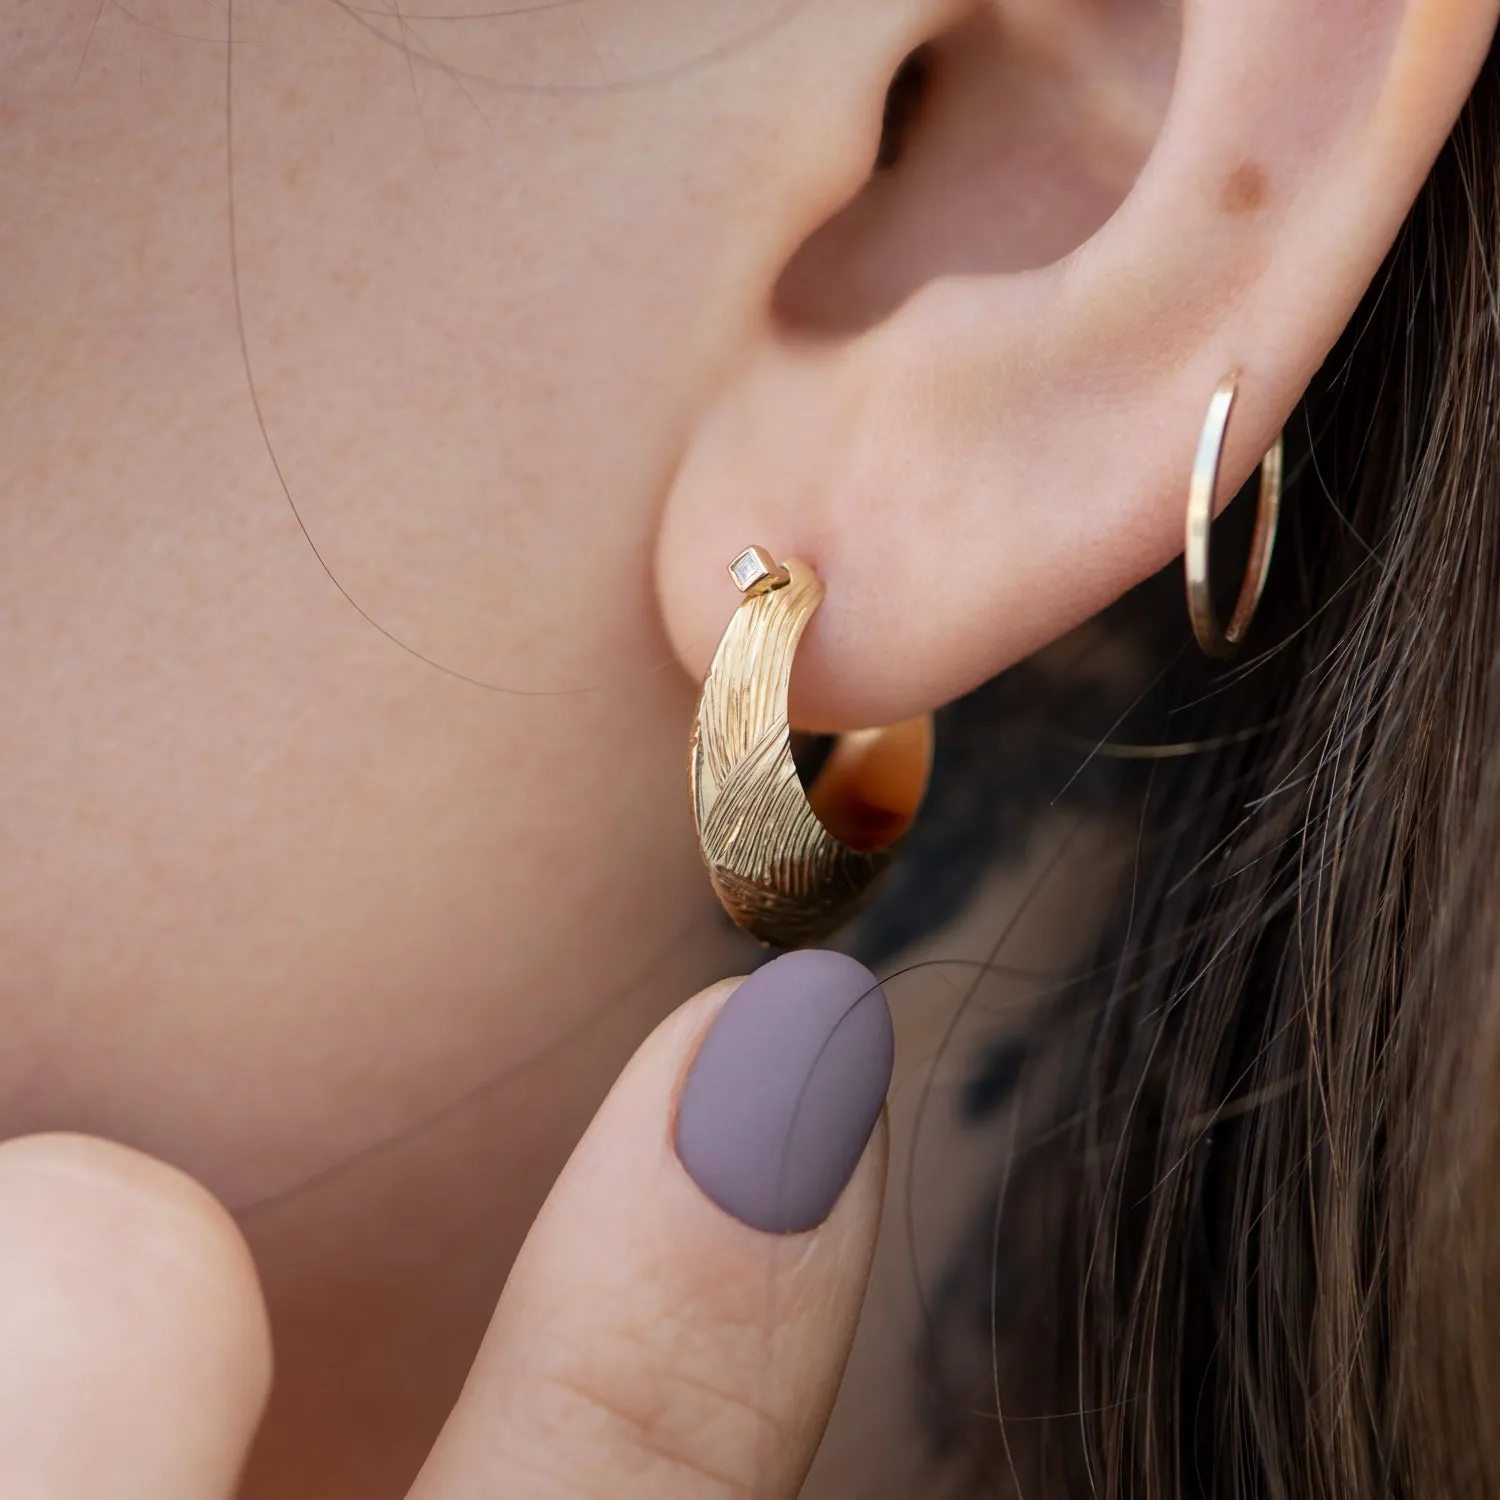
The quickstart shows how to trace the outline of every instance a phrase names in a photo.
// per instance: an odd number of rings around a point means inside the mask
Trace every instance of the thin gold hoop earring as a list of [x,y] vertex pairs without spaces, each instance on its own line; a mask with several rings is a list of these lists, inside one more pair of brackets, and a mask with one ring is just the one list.
[[732,617],[709,668],[695,715],[688,759],[691,801],[699,844],[714,890],[732,920],[764,944],[787,948],[823,938],[843,922],[892,858],[894,845],[914,817],[925,794],[934,749],[931,715],[888,727],[840,735],[811,785],[805,790],[794,760],[788,713],[788,690],[794,655],[804,629],[824,597],[823,585],[811,565],[795,557],[778,566],[764,548],[751,547],[728,566],[744,598]]
[[1269,572],[1279,519],[1283,483],[1284,439],[1280,433],[1261,462],[1258,508],[1247,569],[1229,626],[1221,631],[1214,610],[1210,586],[1210,537],[1221,455],[1239,381],[1237,370],[1223,379],[1212,397],[1197,449],[1189,491],[1184,559],[1188,611],[1196,641],[1207,656],[1226,660],[1236,655],[1260,602]]

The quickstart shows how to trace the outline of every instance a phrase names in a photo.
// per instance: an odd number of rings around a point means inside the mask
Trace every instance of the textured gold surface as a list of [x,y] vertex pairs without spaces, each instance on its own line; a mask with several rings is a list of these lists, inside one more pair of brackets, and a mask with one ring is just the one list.
[[860,852],[846,846],[828,832],[811,809],[793,761],[788,716],[788,687],[794,655],[802,631],[823,599],[823,586],[810,565],[796,558],[785,561],[790,583],[746,598],[737,609],[713,659],[701,694],[690,747],[690,791],[700,845],[714,888],[726,910],[740,926],[764,943],[785,948],[815,941],[832,931],[891,859],[891,849]]

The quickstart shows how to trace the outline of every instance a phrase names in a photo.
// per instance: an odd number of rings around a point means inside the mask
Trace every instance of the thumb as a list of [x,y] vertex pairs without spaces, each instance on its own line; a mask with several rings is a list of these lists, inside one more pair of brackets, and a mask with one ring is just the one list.
[[834,1401],[862,1301],[878,1224],[886,1157],[882,1107],[892,1067],[892,1027],[884,996],[869,970],[838,953],[798,952],[776,959],[731,991],[715,987],[679,1010],[646,1042],[615,1086],[560,1178],[521,1252],[464,1392],[411,1494],[415,1500],[700,1500],[732,1494],[790,1500],[802,1483]]

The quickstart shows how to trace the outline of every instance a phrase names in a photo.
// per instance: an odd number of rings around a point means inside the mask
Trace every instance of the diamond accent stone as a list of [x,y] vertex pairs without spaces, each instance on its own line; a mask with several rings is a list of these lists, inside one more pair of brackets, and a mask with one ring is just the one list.
[[727,566],[730,576],[739,590],[748,595],[782,587],[790,581],[790,576],[785,569],[779,566],[767,550],[757,545],[746,549]]

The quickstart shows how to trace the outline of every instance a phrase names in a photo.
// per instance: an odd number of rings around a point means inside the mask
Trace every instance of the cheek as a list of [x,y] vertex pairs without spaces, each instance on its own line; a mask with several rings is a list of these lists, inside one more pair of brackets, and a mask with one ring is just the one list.
[[[1,272],[30,321],[17,332],[24,380],[8,380],[7,504],[0,518],[4,743],[0,745],[0,1000],[9,1041],[0,1056],[0,1130],[66,1127],[103,1132],[180,1162],[235,1204],[277,1193],[555,1049],[490,1122],[507,1136],[541,1099],[576,1123],[645,1024],[725,964],[687,821],[683,765],[691,694],[659,638],[647,567],[656,507],[706,346],[693,313],[718,273],[711,203],[690,223],[670,211],[678,164],[619,189],[664,123],[644,104],[485,93],[477,106],[448,74],[412,76],[402,55],[318,6],[256,6],[257,45],[233,51],[234,240],[229,239],[224,50],[135,33],[108,9],[80,72],[40,63],[24,100],[32,151],[13,181]],[[555,1048],[601,1014],[619,1021],[604,1052]]]
[[[238,650],[216,635],[213,602],[170,610],[159,631],[133,619],[120,595],[102,597],[87,623],[63,622],[6,682],[0,802],[8,856],[0,873],[0,947],[7,1032],[0,1129],[84,1128],[129,1141],[189,1167],[236,1204],[274,1192],[418,1121],[554,1045],[613,1005],[631,1010],[639,1027],[692,985],[680,966],[701,962],[683,925],[708,913],[682,807],[683,691],[636,688],[628,716],[604,697],[520,708],[441,682],[367,644],[360,621],[331,632],[322,601],[302,600],[262,614],[260,601],[240,600]],[[315,665],[297,659],[315,629],[326,640]],[[659,992],[639,978],[654,961],[667,967]]]

